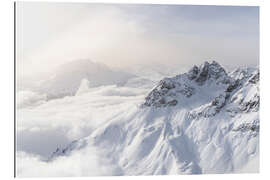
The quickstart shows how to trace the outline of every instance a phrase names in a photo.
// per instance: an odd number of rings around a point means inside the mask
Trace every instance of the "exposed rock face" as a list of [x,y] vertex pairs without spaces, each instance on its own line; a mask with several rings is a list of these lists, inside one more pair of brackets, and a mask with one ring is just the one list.
[[260,100],[259,89],[259,71],[257,70],[247,69],[243,69],[241,70],[239,69],[232,73],[232,77],[236,79],[235,82],[239,83],[238,84],[236,89],[232,96],[230,101],[233,103],[237,104],[237,111],[247,112],[251,112],[252,111],[257,112],[259,109]]
[[260,97],[256,94],[250,101],[241,103],[240,106],[241,104],[241,110],[244,111],[248,112],[252,111],[256,111],[256,113],[259,109],[260,99]]
[[220,95],[213,100],[211,104],[213,106],[218,107],[216,108],[221,109],[223,106],[224,108],[224,106],[226,102],[226,98],[227,100],[228,96],[229,95],[225,94],[226,95],[222,94]]
[[164,107],[169,106],[173,106],[177,105],[178,102],[177,98],[179,94],[188,98],[188,97],[192,96],[194,92],[194,88],[184,83],[178,82],[177,83],[177,79],[174,79],[166,78],[162,80],[161,80],[157,87],[152,90],[146,98],[146,102],[143,104],[146,106]]
[[255,84],[259,82],[259,77],[260,75],[258,71],[257,73],[250,78],[249,82]]
[[211,64],[207,62],[199,67],[195,66],[188,71],[188,73],[181,74],[176,76],[172,78],[166,78],[160,81],[156,88],[153,89],[146,98],[144,105],[149,106],[162,107],[173,106],[177,105],[182,96],[187,98],[191,97],[195,93],[200,93],[196,91],[196,86],[203,86],[206,82],[220,84],[230,84],[229,91],[236,87],[237,85],[228,75],[224,69],[217,62],[213,61]]
[[248,131],[259,132],[259,125],[249,123],[245,123],[243,124],[242,124],[235,129],[232,130],[237,131],[245,132]]
[[214,61],[210,64],[207,62],[200,66],[197,76],[196,75],[195,80],[199,85],[203,85],[205,81],[210,79],[217,80],[219,79],[218,83],[220,82],[224,83],[228,83],[229,81],[229,80],[228,76],[226,72],[217,62]]
[[226,93],[223,93],[216,97],[209,103],[201,106],[197,108],[190,112],[189,116],[193,119],[198,118],[205,117],[207,117],[205,118],[214,116],[220,112],[222,108],[226,105],[226,102],[229,97],[230,96]]
[[196,77],[195,81],[201,85],[209,78],[210,72],[208,75],[209,69],[209,64],[207,61],[200,70],[200,72],[199,72],[197,77]]
[[229,93],[236,89],[238,86],[239,88],[240,83],[239,79],[236,80],[231,82],[228,87],[227,86],[226,92],[230,92]]
[[199,68],[195,65],[188,73],[188,78],[191,80],[195,79],[197,76],[199,72]]
[[[209,118],[217,115],[222,111],[226,113],[231,117],[244,113],[257,112],[259,111],[260,98],[259,93],[259,71],[256,69],[238,69],[229,74],[215,61],[211,63],[206,62],[200,66],[194,66],[187,73],[181,74],[171,78],[166,78],[160,81],[160,82],[148,95],[145,99],[143,106],[158,108],[180,106],[185,108],[187,102],[192,109],[188,114],[189,119],[194,119]],[[246,127],[244,122],[242,125],[240,124],[238,129],[256,129],[256,133],[259,128],[259,123],[255,127],[247,125]],[[203,103],[200,98],[205,99],[205,96],[209,96],[208,100]],[[193,100],[196,105],[192,105]],[[216,96],[212,96],[212,94],[216,94]]]
[[70,154],[74,149],[78,149],[76,150],[83,148],[87,145],[87,142],[85,141],[79,140],[81,141],[75,140],[73,141],[64,148],[57,148],[48,159],[48,161],[51,161],[60,156],[66,156]]

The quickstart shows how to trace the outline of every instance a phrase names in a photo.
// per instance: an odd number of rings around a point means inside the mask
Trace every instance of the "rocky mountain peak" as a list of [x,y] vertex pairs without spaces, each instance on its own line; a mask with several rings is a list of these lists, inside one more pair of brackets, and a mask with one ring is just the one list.
[[228,85],[231,81],[231,79],[226,72],[224,68],[215,61],[210,63],[206,61],[201,65],[199,67],[195,65],[186,73],[177,75],[177,76],[170,78],[165,78],[159,82],[159,83],[149,94],[146,98],[144,105],[148,106],[163,107],[169,106],[173,106],[178,105],[179,97],[184,96],[182,97],[188,98],[195,94],[196,88],[198,86],[203,86],[207,82],[211,83],[213,82],[217,84],[223,84]]
[[[149,93],[145,100],[144,106],[164,107],[173,106],[187,102],[198,101],[202,98],[209,99],[206,101],[213,101],[214,98],[222,99],[222,106],[224,106],[225,100],[243,88],[251,84],[256,85],[259,80],[259,71],[252,69],[243,70],[239,69],[233,72],[228,75],[226,71],[220,64],[215,61],[210,63],[206,61],[202,65],[198,66],[194,66],[186,73],[177,75],[177,76],[169,78],[165,78],[159,82],[157,86]],[[217,104],[210,104],[211,107]],[[188,100],[191,98],[193,100]]]
[[214,61],[211,63],[210,63],[206,61],[206,62],[199,67],[195,66],[189,71],[187,75],[190,80],[195,80],[199,85],[203,85],[206,80],[211,79],[215,79],[223,78],[223,80],[227,80],[228,78],[228,76],[224,68],[215,61]]

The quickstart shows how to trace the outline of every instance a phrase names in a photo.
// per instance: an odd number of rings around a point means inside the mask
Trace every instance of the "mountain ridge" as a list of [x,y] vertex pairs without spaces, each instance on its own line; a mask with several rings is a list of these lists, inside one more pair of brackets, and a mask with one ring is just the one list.
[[[57,149],[48,160],[51,161],[60,156],[69,156],[88,146],[93,146],[98,147],[111,162],[118,165],[121,170],[121,175],[146,175],[169,174],[190,174],[213,173],[234,173],[239,172],[251,161],[259,162],[259,106],[260,102],[259,87],[259,69],[238,69],[228,74],[222,66],[214,61],[212,63],[206,62],[199,66],[195,66],[186,73],[170,78],[165,78],[156,85],[146,97],[144,102],[138,108],[132,109],[126,114],[120,114],[85,138],[74,141],[70,145],[63,149]],[[258,167],[254,167],[256,173]]]

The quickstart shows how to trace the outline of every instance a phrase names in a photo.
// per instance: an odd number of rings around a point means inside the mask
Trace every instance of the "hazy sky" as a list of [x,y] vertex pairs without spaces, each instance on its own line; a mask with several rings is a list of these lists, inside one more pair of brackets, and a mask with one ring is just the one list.
[[168,63],[173,66],[177,65],[182,66],[201,63],[206,60],[215,60],[226,66],[258,65],[259,59],[259,7],[209,6],[157,5],[107,4],[75,3],[17,2],[17,64],[19,74],[25,74],[42,71],[46,71],[68,61],[85,58],[104,63],[110,66],[121,67],[132,66],[136,64],[145,64],[147,65]]

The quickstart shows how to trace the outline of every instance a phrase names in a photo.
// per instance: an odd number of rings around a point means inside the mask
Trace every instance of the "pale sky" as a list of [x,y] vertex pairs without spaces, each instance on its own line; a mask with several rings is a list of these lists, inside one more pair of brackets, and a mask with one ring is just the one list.
[[158,64],[167,64],[185,66],[201,63],[206,60],[215,60],[226,66],[253,66],[259,63],[259,7],[210,6],[166,5],[99,4],[85,3],[58,3],[36,2],[17,2],[17,64],[19,74],[29,74],[42,71],[46,71],[66,62],[77,59],[90,59],[94,61],[101,62],[111,66],[123,68],[139,64],[151,65]]

